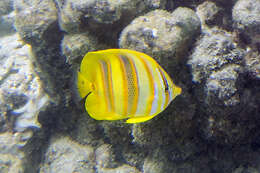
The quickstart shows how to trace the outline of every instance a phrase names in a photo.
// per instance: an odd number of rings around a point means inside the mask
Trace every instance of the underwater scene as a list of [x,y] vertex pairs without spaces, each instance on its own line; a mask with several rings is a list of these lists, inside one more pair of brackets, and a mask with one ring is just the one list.
[[0,173],[260,173],[260,0],[0,0]]

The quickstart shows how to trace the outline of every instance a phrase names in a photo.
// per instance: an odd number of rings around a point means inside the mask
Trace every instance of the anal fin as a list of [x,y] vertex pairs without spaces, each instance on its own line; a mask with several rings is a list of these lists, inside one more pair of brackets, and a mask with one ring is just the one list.
[[126,120],[126,123],[139,123],[147,121],[151,119],[155,116],[157,115],[147,115],[149,116],[144,116],[132,117]]

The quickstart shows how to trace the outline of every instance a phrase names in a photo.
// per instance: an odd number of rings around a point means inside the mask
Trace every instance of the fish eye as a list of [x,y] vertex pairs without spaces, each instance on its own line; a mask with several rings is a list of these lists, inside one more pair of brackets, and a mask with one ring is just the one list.
[[169,90],[169,85],[166,79],[165,82],[165,92],[168,92]]
[[169,89],[168,84],[165,88],[165,92],[167,92]]

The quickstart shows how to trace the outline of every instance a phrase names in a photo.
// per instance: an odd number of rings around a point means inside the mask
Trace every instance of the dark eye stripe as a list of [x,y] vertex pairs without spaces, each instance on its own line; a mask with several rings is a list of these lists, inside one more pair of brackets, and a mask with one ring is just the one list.
[[169,86],[166,78],[163,71],[159,68],[160,73],[162,77],[165,88],[165,95],[166,95],[164,107],[168,107],[167,106],[170,100],[170,95]]
[[110,90],[109,79],[108,71],[108,67],[107,63],[103,60],[100,60],[101,71],[102,77],[102,82],[104,93],[103,93],[105,97],[106,104],[108,111],[111,111],[111,96],[109,90]]
[[161,76],[162,77],[165,90],[165,92],[168,92],[169,88],[169,86],[166,78],[163,73],[161,69],[159,67],[159,71]]

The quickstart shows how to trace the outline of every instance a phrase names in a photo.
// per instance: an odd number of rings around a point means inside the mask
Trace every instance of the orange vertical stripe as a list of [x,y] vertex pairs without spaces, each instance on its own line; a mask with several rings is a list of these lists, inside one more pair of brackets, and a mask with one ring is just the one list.
[[120,64],[120,69],[122,74],[123,84],[123,98],[124,96],[123,101],[124,99],[123,108],[123,115],[126,116],[127,116],[128,100],[128,89],[127,84],[128,86],[127,79],[127,75],[126,70],[124,66],[124,63],[121,57],[119,56],[118,56]]
[[101,76],[102,78],[102,86],[101,86],[103,90],[103,94],[105,98],[104,98],[106,105],[105,103],[106,107],[107,112],[106,110],[107,113],[110,107],[108,93],[108,86],[106,80],[106,76],[105,78],[106,73],[105,66],[104,68],[105,64],[104,61],[100,61]]
[[108,94],[110,106],[110,111],[113,112],[115,111],[114,96],[113,90],[112,75],[111,63],[110,63],[106,61],[107,69],[107,78],[106,80],[108,84],[108,92],[109,90]]

